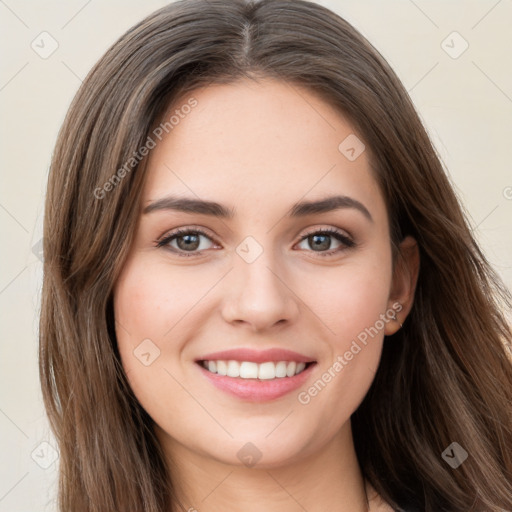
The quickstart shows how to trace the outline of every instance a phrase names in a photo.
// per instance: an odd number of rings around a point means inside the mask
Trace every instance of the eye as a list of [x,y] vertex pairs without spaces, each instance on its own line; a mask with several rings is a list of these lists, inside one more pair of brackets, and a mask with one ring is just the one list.
[[[355,246],[356,245],[354,241],[346,235],[333,228],[329,228],[308,233],[302,237],[300,243],[306,242],[313,248],[313,252],[318,252],[320,257],[329,256]],[[341,246],[332,250],[327,251],[327,249],[331,249],[333,237]]]
[[[201,240],[202,238],[213,242],[212,238],[203,230],[199,228],[180,228],[168,234],[156,243],[156,248],[164,247],[181,256],[188,257],[197,255],[202,251],[208,249],[208,243],[204,244]],[[319,256],[329,256],[355,246],[355,242],[349,237],[335,229],[330,228],[310,232],[303,236],[299,243],[308,242],[313,248],[313,252],[317,252]],[[331,250],[333,237],[340,246]]]
[[[212,239],[208,236],[206,232],[198,228],[191,229],[187,228],[185,229],[178,229],[166,235],[164,238],[157,242],[156,247],[165,247],[176,253],[180,256],[195,256],[200,251],[208,249],[208,244],[201,243],[201,238],[205,238],[211,241]],[[172,244],[176,242],[176,246]]]

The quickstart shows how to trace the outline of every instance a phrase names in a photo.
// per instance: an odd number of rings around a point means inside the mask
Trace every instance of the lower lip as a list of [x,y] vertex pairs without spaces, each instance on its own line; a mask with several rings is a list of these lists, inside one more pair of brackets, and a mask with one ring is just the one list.
[[258,402],[269,401],[283,396],[295,390],[305,383],[311,374],[317,363],[313,363],[300,373],[291,377],[285,377],[265,380],[255,379],[247,379],[224,376],[213,373],[207,370],[200,364],[197,365],[205,376],[219,389],[238,398],[249,401]]

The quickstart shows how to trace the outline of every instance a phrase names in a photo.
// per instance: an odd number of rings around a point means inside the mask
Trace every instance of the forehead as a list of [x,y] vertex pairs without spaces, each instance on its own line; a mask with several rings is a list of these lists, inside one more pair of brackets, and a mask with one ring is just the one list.
[[253,210],[281,205],[285,207],[302,199],[313,199],[337,193],[351,196],[366,204],[376,217],[385,215],[385,206],[378,186],[370,170],[369,155],[350,123],[337,110],[313,93],[299,86],[266,78],[257,82],[242,80],[231,84],[213,85],[195,90],[180,97],[162,118],[162,127],[167,121],[167,127],[149,155],[148,174],[143,195],[143,206],[168,194],[194,196],[221,202],[241,212],[245,208]]

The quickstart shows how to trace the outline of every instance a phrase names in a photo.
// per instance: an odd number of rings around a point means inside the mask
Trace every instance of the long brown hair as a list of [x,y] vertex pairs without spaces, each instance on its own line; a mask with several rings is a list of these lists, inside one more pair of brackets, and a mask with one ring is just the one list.
[[[130,160],[147,141],[151,130],[175,98],[195,88],[214,83],[230,83],[242,78],[271,77],[304,87],[320,95],[352,123],[369,150],[371,167],[386,202],[390,223],[390,236],[395,263],[399,241],[409,234],[418,241],[421,262],[414,305],[401,330],[392,338],[385,338],[381,363],[369,392],[351,419],[357,456],[364,476],[395,509],[408,502],[421,511],[512,511],[512,366],[506,348],[512,337],[504,312],[512,310],[512,297],[479,248],[440,161],[404,87],[378,51],[349,23],[324,7],[305,1],[185,0],[161,8],[129,30],[106,53],[87,76],[72,103],[57,140],[48,183],[44,224],[44,277],[40,326],[40,377],[46,410],[60,448],[59,510],[67,512],[166,512],[178,506],[172,487],[172,474],[152,429],[152,421],[131,392],[117,350],[111,291],[130,247],[139,213],[139,200],[145,177],[145,159]],[[441,454],[455,441],[469,454],[467,460],[456,469],[447,464]]]

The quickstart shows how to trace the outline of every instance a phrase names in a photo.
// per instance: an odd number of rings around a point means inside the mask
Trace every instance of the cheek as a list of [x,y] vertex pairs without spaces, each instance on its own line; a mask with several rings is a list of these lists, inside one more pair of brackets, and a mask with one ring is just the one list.
[[318,368],[317,377],[310,388],[304,389],[298,400],[313,417],[321,416],[324,409],[332,412],[324,417],[326,432],[333,431],[355,411],[365,396],[374,379],[381,355],[385,324],[381,316],[387,312],[391,277],[391,258],[383,249],[367,256],[350,265],[340,266],[329,281],[322,282],[322,293],[317,294],[317,303],[311,307],[316,308],[322,321],[330,329],[322,331],[328,334],[328,356]]
[[179,358],[180,344],[168,344],[169,331],[173,329],[173,338],[180,339],[178,333],[183,322],[179,322],[191,308],[190,303],[197,300],[198,291],[186,286],[185,279],[176,271],[171,277],[160,264],[147,264],[143,259],[135,256],[126,263],[114,290],[114,313],[116,324],[116,338],[122,364],[131,388],[143,408],[154,418],[158,418],[159,411],[176,409],[176,405],[186,399],[180,386],[172,379],[173,365]]
[[317,293],[309,294],[311,308],[330,331],[337,349],[342,350],[347,342],[375,324],[381,314],[386,312],[391,282],[391,264],[385,253],[374,251],[381,256],[376,257],[371,254],[364,258],[354,260],[331,271],[323,277],[319,275],[312,277],[308,287],[317,290]]
[[210,272],[202,274],[196,267],[172,269],[167,265],[136,254],[126,263],[114,289],[114,311],[117,343],[123,367],[133,390],[141,403],[150,408],[158,392],[166,389],[171,397],[175,392],[180,396],[183,391],[172,377],[181,362],[181,356],[191,335],[191,331],[197,323],[193,321],[201,314],[201,301],[219,278]]
[[142,257],[127,264],[124,269],[116,286],[114,294],[114,312],[119,335],[117,340],[121,344],[137,344],[146,338],[150,338],[160,345],[167,339],[170,331],[179,330],[180,324],[194,306],[198,304],[207,289],[212,286],[211,277],[204,279],[196,277],[192,280],[190,274],[185,271],[176,271],[170,272],[168,266],[154,262],[150,264],[145,263]]

